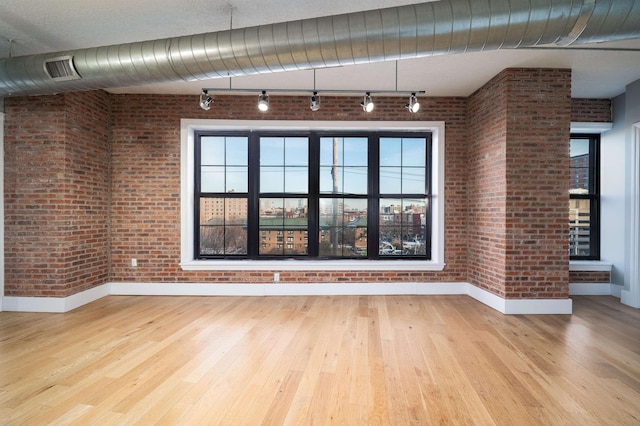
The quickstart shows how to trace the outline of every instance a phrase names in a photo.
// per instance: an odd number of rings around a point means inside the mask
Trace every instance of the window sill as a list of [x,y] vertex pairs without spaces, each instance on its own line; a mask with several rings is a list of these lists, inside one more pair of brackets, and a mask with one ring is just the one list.
[[179,264],[183,270],[191,271],[252,270],[271,270],[286,271],[290,270],[311,271],[343,270],[358,271],[381,271],[404,270],[442,271],[446,264],[430,261],[408,260],[371,261],[363,260],[358,261],[350,260],[320,260],[316,261],[289,259],[285,260],[262,261],[258,260],[193,260]]
[[613,265],[609,263],[607,263],[600,261],[570,261],[569,268],[570,271],[598,271],[611,272]]

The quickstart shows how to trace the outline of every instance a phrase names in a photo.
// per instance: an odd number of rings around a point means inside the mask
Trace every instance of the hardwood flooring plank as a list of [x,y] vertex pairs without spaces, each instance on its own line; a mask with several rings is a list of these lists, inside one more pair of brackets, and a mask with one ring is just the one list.
[[640,311],[619,304],[615,298],[595,296],[574,297],[574,315],[527,315],[505,316],[465,296],[194,297],[109,296],[65,314],[43,314],[0,312],[0,424],[24,425],[57,424],[195,424],[236,425],[485,424],[599,424],[640,425]]

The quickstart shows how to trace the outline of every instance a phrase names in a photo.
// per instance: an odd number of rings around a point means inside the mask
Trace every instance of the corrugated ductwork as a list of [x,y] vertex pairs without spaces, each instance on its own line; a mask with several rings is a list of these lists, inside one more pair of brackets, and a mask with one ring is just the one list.
[[445,0],[435,2],[296,21],[167,39],[28,56],[0,59],[0,96],[49,94],[75,90],[104,89],[153,83],[189,81],[213,78],[384,61],[494,49],[528,47],[551,44],[566,45],[618,40],[640,37],[640,0]]

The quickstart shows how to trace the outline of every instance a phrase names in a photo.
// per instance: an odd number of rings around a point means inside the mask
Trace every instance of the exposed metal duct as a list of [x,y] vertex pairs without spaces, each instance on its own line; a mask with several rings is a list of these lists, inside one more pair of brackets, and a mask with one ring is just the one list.
[[640,0],[443,0],[434,2],[317,18],[196,35],[53,53],[0,59],[0,96],[49,94],[69,91],[112,88],[153,83],[191,81],[214,78],[405,59],[436,55],[555,44],[559,46],[636,38],[640,37]]

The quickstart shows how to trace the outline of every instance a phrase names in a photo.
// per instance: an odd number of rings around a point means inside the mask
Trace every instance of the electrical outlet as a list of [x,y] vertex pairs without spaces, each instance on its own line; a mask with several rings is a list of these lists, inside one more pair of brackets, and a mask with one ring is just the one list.
[[274,282],[279,282],[280,278],[280,274],[278,273],[274,273],[273,278]]
[[131,260],[131,266],[133,267],[137,267],[137,259],[133,258]]

